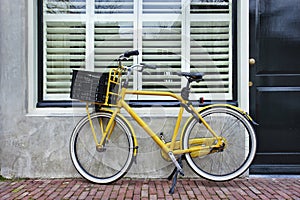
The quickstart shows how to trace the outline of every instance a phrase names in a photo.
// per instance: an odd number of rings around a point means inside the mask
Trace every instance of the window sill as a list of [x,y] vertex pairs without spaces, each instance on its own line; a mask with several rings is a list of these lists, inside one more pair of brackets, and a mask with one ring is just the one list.
[[[147,104],[139,102],[139,103],[131,105],[134,111],[141,117],[177,117],[179,112],[179,105],[174,103],[175,104],[172,104],[168,103],[167,105],[161,104],[153,104],[153,101],[151,104]],[[35,108],[28,112],[26,116],[35,116],[40,117],[38,116],[53,117],[82,117],[86,115],[86,111],[84,106],[80,107],[76,106],[72,107],[45,107]],[[197,103],[194,105],[196,109],[200,106],[200,107],[205,106],[212,104],[219,103],[225,103],[237,106],[237,102],[233,101],[221,102],[216,101],[214,102],[204,102],[206,103],[200,105]],[[122,108],[121,113],[126,117],[130,117],[128,113],[123,109]],[[183,116],[186,117],[191,115],[186,112],[184,112]],[[92,105],[90,108],[90,112],[92,112]]]
[[[33,117],[82,117],[86,115],[85,108],[36,108],[28,112],[26,116]],[[144,107],[142,108],[133,108],[134,111],[141,117],[178,117],[179,107]],[[123,109],[121,112],[125,117],[130,117],[128,113]],[[184,117],[189,116],[189,114],[185,112],[184,113]]]
[[81,117],[86,115],[85,110],[85,108],[36,108],[34,109],[29,111],[26,115],[26,116],[35,117],[68,117],[72,116]]

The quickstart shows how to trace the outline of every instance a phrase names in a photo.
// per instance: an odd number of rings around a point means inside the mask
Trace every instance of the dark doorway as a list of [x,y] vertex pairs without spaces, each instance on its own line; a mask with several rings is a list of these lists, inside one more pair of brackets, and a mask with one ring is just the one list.
[[257,120],[260,125],[256,127],[258,143],[257,154],[249,173],[278,174],[300,174],[300,11],[300,5],[298,0],[250,0],[250,58],[253,58],[250,63],[250,111],[252,116]]

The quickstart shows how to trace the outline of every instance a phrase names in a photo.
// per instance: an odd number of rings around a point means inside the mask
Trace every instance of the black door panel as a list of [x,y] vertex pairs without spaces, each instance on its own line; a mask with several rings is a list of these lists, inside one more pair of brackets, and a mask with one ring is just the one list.
[[257,155],[251,168],[251,173],[300,173],[300,68],[300,5],[298,0],[250,0],[250,56],[256,60],[255,64],[250,66],[250,79],[253,85],[250,89],[250,110],[251,114],[260,125],[256,128],[258,143]]

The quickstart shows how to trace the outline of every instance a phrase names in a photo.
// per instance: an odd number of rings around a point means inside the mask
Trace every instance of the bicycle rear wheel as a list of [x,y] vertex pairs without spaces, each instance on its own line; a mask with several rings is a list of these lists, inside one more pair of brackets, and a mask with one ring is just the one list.
[[[256,139],[254,129],[248,120],[236,110],[226,107],[215,107],[207,109],[200,112],[200,114],[216,133],[220,136],[226,139],[224,152],[211,153],[203,156],[191,156],[191,154],[186,154],[186,160],[190,167],[199,175],[207,179],[215,181],[223,181],[230,180],[239,176],[247,170],[253,160],[256,150]],[[188,121],[183,132],[183,149],[191,148],[190,147],[189,141],[196,138],[203,138],[212,137],[212,134],[207,130],[203,124],[194,118]]]
[[[125,175],[129,169],[133,161],[134,143],[131,130],[125,120],[118,116],[115,118],[113,131],[109,139],[107,139],[103,148],[97,148],[94,139],[88,117],[86,116],[77,124],[73,131],[70,141],[70,152],[72,161],[79,174],[91,182],[103,184],[114,182]],[[103,131],[106,127],[112,115],[110,112],[98,112],[90,115],[92,122],[98,141],[100,141]]]

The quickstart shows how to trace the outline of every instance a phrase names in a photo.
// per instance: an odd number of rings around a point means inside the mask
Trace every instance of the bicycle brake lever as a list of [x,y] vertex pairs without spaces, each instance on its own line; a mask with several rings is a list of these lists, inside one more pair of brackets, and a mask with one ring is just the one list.
[[153,69],[156,69],[158,67],[155,65],[153,65],[142,63],[139,64],[143,66],[143,68]]
[[118,57],[120,58],[115,59],[115,61],[128,61],[129,59],[129,58],[122,56]]

